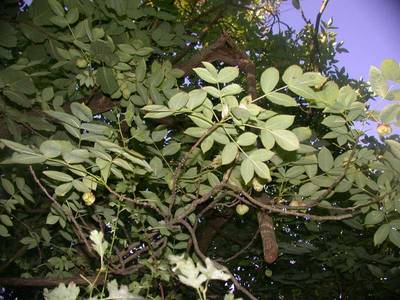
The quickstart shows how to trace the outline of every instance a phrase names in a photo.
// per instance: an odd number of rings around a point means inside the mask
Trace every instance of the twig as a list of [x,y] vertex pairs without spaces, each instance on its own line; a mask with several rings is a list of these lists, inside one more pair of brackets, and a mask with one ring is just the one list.
[[68,210],[64,210],[62,207],[53,196],[51,196],[47,190],[42,184],[38,178],[32,166],[30,164],[29,168],[30,172],[33,177],[34,181],[36,182],[39,187],[47,197],[48,199],[52,201],[52,202],[60,212],[65,213],[66,213],[68,219],[72,222],[74,226],[76,231],[75,231],[81,241],[84,243],[89,254],[93,256],[93,250],[81,229],[75,218],[72,213]]
[[217,129],[220,125],[220,123],[218,122],[208,129],[206,133],[205,133],[197,140],[195,144],[193,144],[189,151],[185,153],[181,160],[180,160],[176,169],[173,176],[172,190],[171,201],[169,205],[169,211],[172,218],[172,208],[175,203],[176,199],[177,189],[177,181],[187,160],[188,160],[189,156],[204,140],[208,135]]
[[[304,213],[289,210],[285,208],[278,208],[275,206],[269,204],[263,203],[257,200],[252,197],[247,193],[239,188],[231,185],[227,185],[234,191],[237,193],[241,193],[249,202],[259,207],[270,211],[276,213],[283,215],[289,215],[301,217],[307,219],[319,221],[336,221],[348,219],[353,218],[356,214],[345,214],[339,215],[323,216]],[[232,196],[238,196],[234,194],[236,193],[231,193]]]
[[323,13],[325,10],[329,2],[329,0],[323,0],[323,1],[318,14],[316,20],[314,27],[313,43],[313,47],[311,50],[311,61],[315,71],[319,71],[319,65],[316,64],[319,63],[319,45],[318,36],[321,18]]

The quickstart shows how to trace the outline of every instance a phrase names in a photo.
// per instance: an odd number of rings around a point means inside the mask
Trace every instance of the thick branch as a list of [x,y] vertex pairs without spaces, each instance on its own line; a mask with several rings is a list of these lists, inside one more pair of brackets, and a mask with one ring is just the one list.
[[91,282],[95,282],[100,285],[104,284],[104,276],[96,277],[84,277],[88,280],[86,280],[79,276],[74,277],[66,278],[29,278],[7,277],[0,277],[0,284],[6,286],[20,286],[18,287],[25,286],[30,287],[34,286],[41,287],[52,286],[56,286],[61,283],[67,284],[73,282],[78,285],[87,285]]

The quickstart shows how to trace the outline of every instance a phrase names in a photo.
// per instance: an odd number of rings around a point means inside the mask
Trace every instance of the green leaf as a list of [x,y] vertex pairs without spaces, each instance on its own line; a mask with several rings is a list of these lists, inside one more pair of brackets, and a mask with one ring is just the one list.
[[27,98],[24,94],[16,91],[5,89],[4,91],[3,89],[3,94],[10,100],[15,103],[23,107],[27,108],[32,106],[32,101]]
[[4,237],[5,238],[10,236],[10,235],[7,228],[4,226],[0,224],[0,236]]
[[366,215],[365,220],[365,225],[374,225],[379,223],[383,221],[384,219],[385,213],[382,211],[377,210],[373,210]]
[[[300,9],[300,1],[298,0],[292,0],[292,4],[294,8],[299,9]],[[270,277],[272,276],[267,276]]]
[[203,68],[194,68],[193,70],[200,78],[208,83],[214,84],[218,83],[218,80],[216,75],[212,75],[207,69]]
[[68,174],[57,171],[43,171],[43,175],[44,174],[50,178],[54,179],[55,180],[65,182],[69,182],[73,180],[73,179],[74,178],[69,175]]
[[161,105],[148,105],[144,107],[143,106],[143,110],[148,111],[150,112],[146,113],[145,118],[154,119],[158,119],[167,117],[171,115],[173,115],[174,112],[169,109],[168,107]]
[[56,15],[60,16],[64,16],[65,12],[63,7],[59,2],[58,0],[48,0],[48,3],[51,9]]
[[181,148],[181,144],[176,142],[171,142],[171,143],[165,146],[162,150],[162,154],[165,156],[171,156],[176,154]]
[[282,77],[282,80],[288,85],[295,82],[300,78],[303,73],[303,70],[297,65],[292,65],[286,69]]
[[298,106],[298,103],[291,97],[285,94],[277,92],[273,92],[266,95],[267,99],[276,104],[279,105],[287,107],[294,107]]
[[54,158],[60,155],[62,150],[62,144],[58,141],[53,140],[49,140],[44,142],[40,145],[40,150],[46,158]]
[[10,25],[11,24],[5,21],[0,21],[0,46],[11,48],[16,47],[17,43],[17,32],[14,28],[14,27]]
[[62,184],[56,187],[55,192],[56,195],[60,196],[64,196],[70,191],[73,186],[74,185],[70,182],[68,182],[63,184]]
[[381,67],[380,67],[383,77],[387,80],[395,81],[399,82],[400,80],[400,65],[395,61],[391,59],[386,59],[381,63]]
[[239,75],[239,68],[237,67],[223,67],[219,72],[217,76],[217,80],[220,84],[221,83],[225,84],[230,82],[237,78]]
[[303,74],[302,75],[299,79],[299,83],[303,85],[319,87],[323,85],[326,80],[326,78],[319,73],[317,72],[307,72]]
[[296,127],[298,128],[294,128],[292,131],[297,137],[299,141],[303,141],[307,140],[312,137],[312,132],[310,128],[308,127]]
[[256,150],[251,152],[249,156],[250,158],[251,159],[256,162],[264,162],[270,160],[275,154],[274,152],[264,149],[258,149]]
[[231,110],[232,115],[237,119],[243,121],[241,122],[246,123],[248,120],[250,116],[250,112],[246,109],[239,107],[233,107]]
[[388,92],[389,88],[387,83],[382,74],[380,70],[374,66],[371,66],[369,73],[369,80],[371,84],[371,86],[373,90],[376,94],[377,95],[383,98],[385,98]]
[[241,93],[243,89],[242,89],[240,85],[234,83],[224,87],[221,91],[221,97],[223,97],[231,95],[235,95]]
[[241,146],[249,146],[255,143],[257,139],[257,135],[251,132],[246,132],[242,134],[237,138],[237,144],[239,144]]
[[317,98],[317,94],[311,88],[306,85],[304,85],[292,83],[293,84],[289,84],[288,87],[291,91],[298,95],[307,99],[313,99]]
[[386,140],[386,142],[389,146],[391,151],[394,155],[395,156],[399,159],[400,159],[400,143],[394,140]]
[[1,164],[30,164],[43,163],[46,159],[46,158],[40,155],[34,154],[16,153],[13,153],[12,157],[9,159],[1,162]]
[[226,144],[221,154],[222,160],[222,165],[226,165],[232,163],[236,157],[238,152],[238,148],[236,144],[236,143],[231,142],[233,143]]
[[104,240],[104,236],[103,232],[95,230],[94,230],[90,232],[90,239],[93,243],[93,246],[94,250],[98,253],[101,258],[103,258],[108,247],[108,242]]
[[90,108],[83,103],[73,102],[70,106],[72,114],[74,115],[82,121],[85,122],[91,122],[93,119],[92,112]]
[[270,67],[263,72],[261,76],[260,83],[262,89],[265,95],[271,92],[276,86],[279,81],[279,71],[274,67]]
[[4,139],[0,139],[1,142],[11,149],[17,152],[28,154],[35,154],[33,150],[26,146],[9,140]]
[[66,19],[69,24],[70,25],[71,25],[77,22],[79,18],[79,10],[76,8],[71,8],[68,12],[66,16]]
[[189,99],[187,103],[187,108],[191,110],[192,110],[202,105],[207,96],[207,92],[205,90],[199,89],[197,89],[190,92],[189,93]]
[[102,90],[107,94],[112,95],[119,87],[117,82],[114,76],[112,69],[108,67],[101,67],[97,70],[96,77],[97,83],[100,85]]
[[400,248],[400,232],[397,230],[391,229],[393,230],[390,230],[389,236],[389,240],[398,247]]
[[293,151],[298,149],[300,145],[298,140],[295,134],[290,131],[286,130],[274,130],[270,132],[273,136],[277,144],[283,149],[287,151]]
[[76,300],[78,297],[80,292],[80,288],[76,286],[75,282],[70,282],[67,287],[66,287],[64,283],[60,283],[57,287],[50,291],[49,292],[47,288],[44,289],[44,299],[47,300]]
[[209,151],[212,147],[214,143],[214,139],[210,136],[208,136],[208,137],[204,139],[204,140],[201,144],[201,146],[200,144],[203,153],[205,153]]
[[15,191],[14,185],[9,180],[5,178],[1,178],[1,182],[2,186],[6,192],[10,195],[14,195]]
[[248,184],[254,176],[254,166],[251,160],[249,159],[245,159],[242,163],[240,168],[240,172],[245,184]]
[[263,145],[267,150],[272,149],[275,144],[275,139],[271,132],[270,131],[266,129],[262,129],[261,131],[260,138]]
[[84,161],[90,157],[88,150],[84,149],[75,149],[68,152],[63,152],[62,155],[63,158],[67,163],[72,164],[84,162]]
[[270,130],[282,129],[286,129],[292,125],[294,121],[295,117],[291,115],[279,115],[275,116],[271,117],[273,118],[268,119],[263,127]]
[[207,131],[206,129],[198,127],[189,127],[183,132],[187,135],[197,138],[199,138],[204,135]]
[[374,245],[376,246],[382,244],[387,238],[391,229],[389,224],[382,224],[375,233],[374,236]]
[[330,151],[325,147],[323,147],[318,154],[318,163],[319,167],[322,171],[327,172],[333,167],[334,163],[334,159]]
[[60,220],[60,217],[50,214],[49,213],[46,220],[46,224],[51,225],[55,224],[56,223]]
[[342,126],[346,124],[346,120],[340,116],[335,115],[331,115],[327,117],[322,121],[322,124],[328,127],[333,128],[334,128]]
[[74,116],[63,112],[55,111],[45,111],[46,115],[47,114],[51,117],[69,125],[75,128],[80,128],[81,124],[80,120]]
[[0,214],[0,220],[4,225],[9,227],[14,225],[13,224],[13,223],[9,216],[7,215],[2,214],[1,216]]
[[189,95],[187,93],[181,92],[175,95],[169,100],[168,105],[171,110],[173,110],[177,111],[181,109],[185,106],[189,99]]
[[207,175],[207,179],[211,187],[215,187],[216,185],[220,184],[220,181],[216,175],[210,172]]
[[66,28],[69,25],[67,19],[62,16],[54,16],[50,18],[50,21],[57,26],[62,28]]
[[261,178],[266,179],[269,183],[272,179],[270,173],[270,171],[267,165],[263,162],[257,161],[254,165],[254,170],[257,175]]

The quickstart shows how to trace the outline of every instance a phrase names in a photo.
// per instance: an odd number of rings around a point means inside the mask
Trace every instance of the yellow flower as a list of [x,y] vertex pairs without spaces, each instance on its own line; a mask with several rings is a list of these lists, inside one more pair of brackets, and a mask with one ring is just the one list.
[[91,192],[85,192],[82,196],[82,198],[86,205],[90,206],[91,205],[94,203],[96,198],[95,197],[93,193]]

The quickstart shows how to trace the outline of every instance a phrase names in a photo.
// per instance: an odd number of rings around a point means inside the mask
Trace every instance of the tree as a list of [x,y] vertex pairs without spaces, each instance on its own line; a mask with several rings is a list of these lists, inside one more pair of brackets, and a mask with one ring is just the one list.
[[[45,299],[76,299],[78,295],[92,299],[185,299],[196,294],[201,299],[244,297],[253,300],[279,294],[285,297],[366,297],[385,298],[399,292],[397,284],[400,240],[399,196],[400,144],[395,136],[387,137],[399,117],[399,92],[392,84],[400,82],[400,65],[394,61],[385,59],[380,68],[371,67],[370,84],[353,80],[335,66],[335,53],[345,51],[336,41],[331,20],[323,23],[321,17],[328,1],[324,1],[314,27],[309,21],[298,35],[279,20],[279,1],[159,1],[115,0],[109,1],[36,0],[23,11],[13,2],[5,3],[0,26],[1,151],[1,179],[0,234],[3,240],[0,284],[47,287],[44,292]],[[377,132],[383,137],[379,143],[363,143],[363,125],[371,119],[380,121]],[[365,103],[373,94],[394,101],[380,112],[369,111]]]

